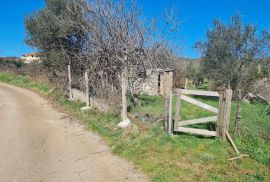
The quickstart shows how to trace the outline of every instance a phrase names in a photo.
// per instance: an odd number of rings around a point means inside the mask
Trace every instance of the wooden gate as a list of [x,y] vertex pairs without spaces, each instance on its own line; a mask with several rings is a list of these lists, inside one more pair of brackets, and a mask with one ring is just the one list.
[[[219,137],[226,138],[226,131],[228,131],[230,116],[231,108],[232,90],[227,89],[223,91],[217,92],[209,91],[189,90],[177,89],[176,91],[171,91],[168,97],[165,102],[165,127],[170,135],[174,132],[180,132],[199,135]],[[216,116],[213,116],[188,120],[182,121],[180,113],[181,109],[181,100],[183,100],[207,110],[217,114]],[[206,96],[213,97],[219,97],[219,103],[218,108],[213,107],[195,99],[187,96],[188,95]],[[210,123],[211,122],[216,124],[216,130],[212,131],[204,129],[199,129],[185,127],[196,124]],[[175,110],[174,123],[173,120],[172,112],[173,104],[173,97],[176,93],[176,103]]]

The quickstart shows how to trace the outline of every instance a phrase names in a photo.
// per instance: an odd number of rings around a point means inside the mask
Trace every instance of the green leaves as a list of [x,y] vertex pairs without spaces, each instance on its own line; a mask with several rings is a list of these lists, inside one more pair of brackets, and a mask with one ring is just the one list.
[[66,66],[66,64],[63,64],[63,59],[67,61],[69,60],[74,62],[76,61],[75,57],[81,52],[85,42],[86,33],[89,27],[89,23],[87,17],[88,10],[87,9],[87,0],[47,0],[45,8],[37,11],[25,17],[26,36],[25,41],[28,45],[38,48],[41,51],[47,54],[46,58],[52,58],[52,55],[54,55],[53,61],[60,64],[47,64],[49,70],[61,70],[61,68]]
[[257,30],[255,26],[251,24],[243,25],[241,16],[238,14],[231,18],[228,24],[223,23],[218,20],[214,20],[213,27],[207,31],[207,41],[203,42],[197,42],[196,47],[202,52],[203,60],[202,64],[203,66],[203,72],[210,78],[216,82],[227,85],[228,86],[229,82],[234,90],[238,86],[244,85],[246,80],[245,78],[250,74],[250,69],[251,71],[253,67],[249,64],[255,63],[256,59],[260,57],[262,52],[262,43],[261,38],[256,35]]

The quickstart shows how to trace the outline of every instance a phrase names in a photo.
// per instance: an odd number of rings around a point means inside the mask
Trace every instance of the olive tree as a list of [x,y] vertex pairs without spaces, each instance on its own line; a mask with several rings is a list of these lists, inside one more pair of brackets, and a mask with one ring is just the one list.
[[88,10],[88,5],[87,0],[46,0],[45,8],[36,11],[25,18],[26,35],[25,42],[29,45],[33,47],[37,48],[46,55],[43,62],[48,71],[55,77],[58,78],[62,76],[62,74],[65,79],[65,73],[67,68],[67,64],[71,64],[74,72],[80,71],[80,58],[82,51],[82,49],[87,39],[86,33],[89,31]]
[[212,27],[207,31],[207,40],[196,43],[196,47],[201,51],[202,55],[202,67],[203,71],[209,78],[213,80],[220,85],[223,85],[235,91],[237,100],[237,114],[235,126],[235,133],[239,134],[240,129],[241,111],[240,105],[240,101],[242,97],[242,93],[243,89],[252,84],[249,76],[252,71],[254,71],[254,64],[256,64],[256,60],[262,56],[263,45],[262,42],[262,38],[257,36],[256,26],[249,24],[243,25],[241,17],[238,13],[236,16],[231,17],[229,22],[230,23],[226,24],[218,20],[215,20]]

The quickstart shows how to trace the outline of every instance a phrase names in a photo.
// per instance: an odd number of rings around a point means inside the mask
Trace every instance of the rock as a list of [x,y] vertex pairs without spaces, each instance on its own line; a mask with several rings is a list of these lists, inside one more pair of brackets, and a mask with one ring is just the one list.
[[253,84],[252,89],[252,93],[256,94],[257,96],[262,97],[262,100],[264,100],[268,102],[270,102],[270,76],[269,78],[265,78],[260,80],[258,80]]
[[121,128],[127,128],[131,123],[132,122],[128,119],[126,120],[125,120],[119,123],[118,124],[117,126]]
[[256,99],[257,96],[250,92],[251,93],[248,93],[245,97],[244,95],[243,102],[249,103],[253,101],[255,99]]
[[137,114],[139,113],[135,114],[135,117],[141,121],[141,122],[146,123],[152,123],[158,120],[160,117],[158,117],[148,114]]
[[266,103],[266,104],[268,103],[267,99],[266,99],[260,95],[256,95],[250,92],[251,93],[249,93],[243,98],[243,102],[250,103]]
[[270,103],[267,99],[260,95],[256,95],[257,97],[256,96],[257,99],[256,100],[261,103],[270,104]]

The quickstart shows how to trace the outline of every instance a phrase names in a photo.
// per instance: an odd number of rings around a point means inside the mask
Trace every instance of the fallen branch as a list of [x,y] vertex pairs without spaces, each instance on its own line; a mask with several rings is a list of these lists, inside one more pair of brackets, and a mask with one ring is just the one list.
[[132,123],[133,121],[138,127],[139,125],[139,129],[140,128],[144,131],[148,131],[148,128],[141,122],[143,121],[141,121],[134,116],[134,115],[130,113],[126,114],[128,115],[128,117],[132,119]]
[[226,136],[227,136],[235,151],[239,156],[240,154],[240,153],[236,146],[229,133],[226,131]]
[[243,154],[237,157],[234,157],[227,160],[231,161],[243,158],[244,157],[249,157],[249,155]]
[[160,118],[154,121],[155,122],[160,122],[164,120],[164,118]]
[[233,147],[235,151],[239,156],[228,159],[230,161],[231,161],[243,158],[243,157],[247,157],[250,155],[245,154],[241,154],[240,156],[240,153],[231,137],[229,133],[229,132],[226,131],[226,135]]

